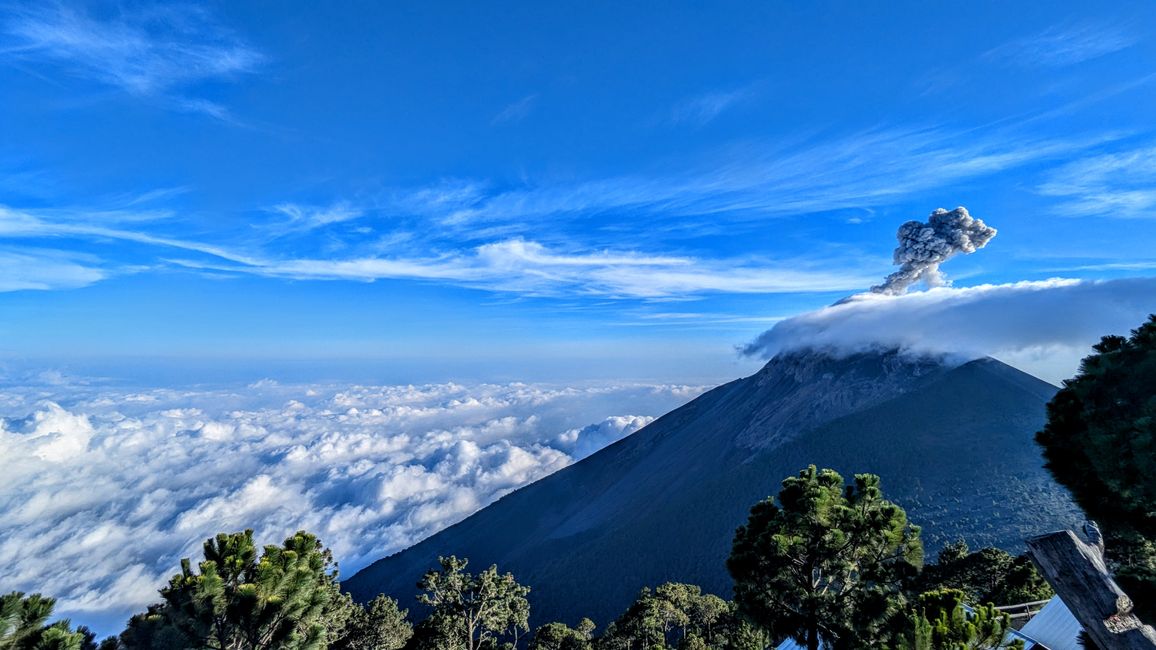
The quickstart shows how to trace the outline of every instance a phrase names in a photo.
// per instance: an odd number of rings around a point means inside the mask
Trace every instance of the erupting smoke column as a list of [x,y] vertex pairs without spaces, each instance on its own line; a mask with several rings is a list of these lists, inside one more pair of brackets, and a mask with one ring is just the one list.
[[913,284],[922,281],[933,287],[949,284],[939,269],[939,265],[957,253],[970,254],[983,247],[997,234],[996,229],[989,227],[981,220],[972,218],[966,209],[962,206],[950,211],[940,208],[931,213],[927,222],[909,221],[900,227],[897,234],[899,244],[894,253],[894,263],[901,265],[899,270],[887,276],[882,284],[871,288],[872,292],[893,295],[903,294]]

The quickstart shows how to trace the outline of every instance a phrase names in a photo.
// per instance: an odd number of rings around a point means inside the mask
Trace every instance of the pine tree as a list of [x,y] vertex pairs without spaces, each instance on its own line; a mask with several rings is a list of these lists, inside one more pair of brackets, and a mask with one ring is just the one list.
[[1102,527],[1108,558],[1114,565],[1116,577],[1148,619],[1156,616],[1156,525],[1156,314],[1126,337],[1106,336],[1094,347],[1095,353],[1084,359],[1076,376],[1068,380],[1048,405],[1048,422],[1036,439],[1043,446],[1048,468],[1059,482],[1068,487],[1077,502]]
[[[592,647],[590,631],[583,630],[584,626],[580,623],[578,629],[573,629],[562,623],[554,622],[538,627],[529,645],[529,650],[588,650]],[[584,622],[590,619],[583,619]]]
[[703,594],[701,588],[695,585],[667,582],[654,589],[643,588],[636,599],[623,614],[607,627],[606,631],[596,644],[599,650],[657,650],[663,648],[676,648],[701,647],[740,650],[763,650],[770,639],[740,616],[735,605],[712,594]]
[[946,545],[939,553],[935,563],[927,565],[914,581],[913,591],[920,593],[945,588],[958,589],[964,592],[967,602],[1007,605],[1051,598],[1054,593],[1026,555],[1014,556],[1003,550],[989,547],[971,553],[965,542],[960,541]]
[[331,553],[311,534],[299,531],[280,546],[266,546],[258,559],[251,529],[241,533],[221,534],[203,544],[205,559],[194,569],[189,559],[182,560],[181,569],[161,591],[164,602],[133,618],[120,641],[128,648],[160,649],[178,642],[181,647],[220,650],[324,650],[332,632],[342,630],[352,605],[340,591]]
[[72,631],[67,620],[47,624],[55,606],[55,599],[45,597],[40,594],[32,594],[26,597],[23,592],[14,592],[0,596],[0,650],[80,650],[85,640],[85,634]]
[[[439,557],[440,570],[427,572],[418,586],[424,592],[418,595],[419,602],[432,607],[432,612],[425,625],[415,629],[415,634],[439,639],[436,647],[448,649],[477,650],[507,637],[516,645],[520,632],[528,631],[529,605],[527,598],[529,588],[518,584],[512,573],[500,574],[494,565],[476,575],[467,572],[468,560],[451,557]],[[420,644],[429,640],[419,639]]]
[[1010,617],[989,604],[968,609],[964,607],[964,592],[952,589],[944,589],[923,593],[918,599],[914,613],[910,616],[911,624],[909,631],[898,643],[899,650],[977,650],[1022,649],[1023,641],[1005,639],[1011,628]]
[[413,633],[413,629],[407,619],[408,611],[399,609],[397,601],[380,594],[365,607],[355,604],[339,639],[329,646],[330,650],[399,650],[406,645]]
[[923,552],[918,527],[910,525],[903,509],[883,498],[877,475],[858,474],[850,487],[837,472],[812,466],[783,481],[777,500],[770,498],[753,506],[748,522],[738,529],[727,566],[735,582],[735,600],[741,611],[776,637],[791,637],[813,650],[824,644],[837,648],[863,647],[885,637],[897,611],[904,605],[900,582],[922,564]]

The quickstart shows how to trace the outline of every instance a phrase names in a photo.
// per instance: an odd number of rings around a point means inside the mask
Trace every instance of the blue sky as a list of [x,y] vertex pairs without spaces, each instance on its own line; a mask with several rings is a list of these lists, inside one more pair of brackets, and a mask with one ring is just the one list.
[[963,206],[1001,231],[983,253],[954,260],[944,269],[959,285],[1065,278],[1146,277],[1156,269],[1156,5],[1136,1],[1106,9],[1083,3],[418,3],[36,3],[0,4],[0,326],[0,363],[140,379],[294,377],[411,381],[605,378],[710,381],[747,373],[759,364],[734,352],[778,320],[865,289],[889,273],[896,226],[941,207]]

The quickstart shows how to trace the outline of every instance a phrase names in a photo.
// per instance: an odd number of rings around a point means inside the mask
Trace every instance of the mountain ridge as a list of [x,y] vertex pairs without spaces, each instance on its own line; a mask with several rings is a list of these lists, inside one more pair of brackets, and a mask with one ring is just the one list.
[[[886,495],[907,508],[913,521],[924,526],[929,551],[959,535],[974,545],[992,544],[1016,550],[1024,532],[1073,522],[1077,514],[1064,492],[1047,475],[1031,435],[1043,423],[1044,405],[1057,388],[991,358],[960,363],[890,351],[835,357],[816,353],[779,356],[754,375],[723,384],[583,460],[505,496],[470,517],[413,546],[370,565],[344,583],[356,598],[368,599],[381,591],[412,605],[416,580],[443,555],[467,556],[482,567],[495,563],[531,587],[536,622],[590,615],[603,624],[628,604],[640,587],[668,580],[691,582],[724,596],[730,592],[724,564],[733,533],[753,503],[778,491],[779,481],[809,464],[831,467],[847,475],[860,472],[880,473]],[[993,526],[990,517],[1024,523]]]

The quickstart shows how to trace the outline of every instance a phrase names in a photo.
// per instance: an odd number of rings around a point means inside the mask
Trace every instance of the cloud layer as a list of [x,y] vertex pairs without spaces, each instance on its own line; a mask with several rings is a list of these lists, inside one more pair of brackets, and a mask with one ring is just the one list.
[[[1128,332],[1156,310],[1156,278],[1132,278],[1102,281],[1052,280],[957,288],[941,287],[904,295],[861,294],[831,306],[783,320],[742,349],[745,354],[769,357],[782,351],[811,348],[847,352],[879,347],[896,347],[919,352],[956,353],[971,356],[992,355],[1025,365],[1035,357],[1052,357],[1051,367],[1069,375],[1076,363],[1102,335]],[[1046,379],[1055,380],[1063,376],[1037,370]]]
[[0,398],[0,575],[3,588],[41,591],[59,597],[62,614],[112,633],[130,613],[157,599],[156,590],[176,569],[180,557],[198,554],[202,539],[216,532],[254,528],[261,540],[273,542],[302,527],[315,532],[334,549],[345,575],[461,519],[513,489],[551,473],[637,429],[702,391],[698,387],[664,386],[555,387],[535,385],[285,386],[266,381],[243,390],[155,390],[135,392],[47,382],[40,386],[8,388]]

